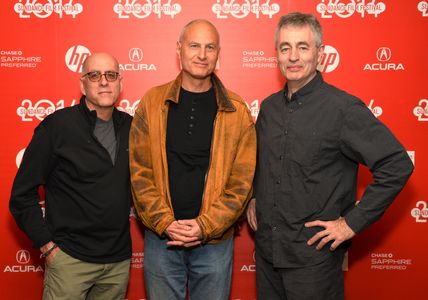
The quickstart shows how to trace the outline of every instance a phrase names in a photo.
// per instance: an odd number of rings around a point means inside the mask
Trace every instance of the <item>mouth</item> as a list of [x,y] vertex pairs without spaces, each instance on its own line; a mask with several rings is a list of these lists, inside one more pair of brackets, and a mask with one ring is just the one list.
[[296,72],[301,70],[302,68],[302,66],[287,66],[287,70],[292,72]]
[[209,65],[207,63],[195,62],[193,63],[198,67],[206,67]]

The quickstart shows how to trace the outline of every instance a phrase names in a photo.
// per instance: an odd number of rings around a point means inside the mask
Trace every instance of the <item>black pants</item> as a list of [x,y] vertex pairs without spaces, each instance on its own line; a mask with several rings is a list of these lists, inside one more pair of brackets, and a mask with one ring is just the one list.
[[257,299],[263,300],[266,299],[273,300],[277,299],[284,300],[344,300],[344,283],[342,267],[344,252],[338,249],[337,252],[333,252],[331,256],[321,263],[313,266],[298,268],[274,268],[272,264],[264,259],[256,251],[256,275]]

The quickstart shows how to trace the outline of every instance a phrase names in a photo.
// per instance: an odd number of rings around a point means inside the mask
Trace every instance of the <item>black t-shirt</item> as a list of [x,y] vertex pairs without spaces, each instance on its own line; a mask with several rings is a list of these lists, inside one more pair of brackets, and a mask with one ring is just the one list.
[[217,110],[217,106],[215,97],[215,93],[213,88],[205,92],[199,93],[190,92],[181,88],[180,92],[179,103],[170,102],[168,116],[166,147],[168,163],[169,181],[170,191],[174,213],[176,219],[192,219],[198,216],[200,210],[204,188],[205,177],[209,165],[211,144],[214,122]]

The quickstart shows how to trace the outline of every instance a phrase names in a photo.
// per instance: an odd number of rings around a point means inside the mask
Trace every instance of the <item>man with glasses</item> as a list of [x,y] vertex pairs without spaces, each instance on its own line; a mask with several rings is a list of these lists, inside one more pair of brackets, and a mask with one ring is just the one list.
[[145,248],[144,273],[146,291],[149,299],[185,299],[187,290],[189,299],[229,299],[232,268],[233,246],[233,226],[243,211],[250,194],[255,167],[256,145],[255,128],[245,102],[236,94],[226,89],[214,72],[220,50],[219,34],[213,24],[205,20],[194,20],[183,28],[176,49],[182,70],[174,81],[153,88],[144,95],[135,114],[130,133],[130,166],[135,208],[146,227],[144,244]]
[[[118,111],[114,106],[122,90],[122,81],[117,60],[109,54],[97,53],[88,57],[83,64],[80,87],[83,94],[79,105],[62,109],[46,117],[36,128],[32,139],[26,150],[13,185],[10,202],[10,209],[18,225],[31,239],[34,247],[39,248],[46,262],[43,299],[59,300],[64,299],[124,299],[128,282],[131,252],[129,218],[131,198],[128,160],[128,137],[131,119],[128,114]],[[45,215],[41,210],[38,190],[41,185],[45,189]]]

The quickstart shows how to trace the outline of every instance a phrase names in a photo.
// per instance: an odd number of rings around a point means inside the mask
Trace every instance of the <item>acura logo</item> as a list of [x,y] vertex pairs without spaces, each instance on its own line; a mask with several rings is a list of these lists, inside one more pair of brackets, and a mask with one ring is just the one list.
[[382,62],[385,61],[389,61],[391,57],[391,52],[390,48],[386,47],[380,47],[377,51],[376,56],[377,54],[377,59]]
[[131,48],[129,51],[129,59],[133,62],[140,62],[143,58],[143,51],[139,48]]
[[30,260],[30,255],[29,251],[25,250],[18,250],[16,254],[16,259],[18,263],[23,264],[27,264]]

